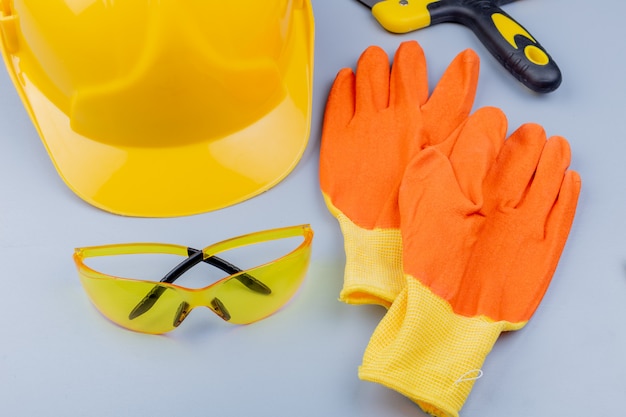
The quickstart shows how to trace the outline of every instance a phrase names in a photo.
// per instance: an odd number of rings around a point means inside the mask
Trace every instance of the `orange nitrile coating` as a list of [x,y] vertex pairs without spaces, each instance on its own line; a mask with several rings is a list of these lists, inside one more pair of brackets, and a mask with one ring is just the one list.
[[507,127],[506,116],[498,109],[488,107],[480,109],[469,119],[465,128],[461,131],[449,156],[440,151],[441,146],[432,147],[421,152],[408,166],[401,187],[399,204],[402,215],[402,232],[405,273],[419,279],[444,299],[449,299],[456,290],[456,278],[464,273],[466,260],[476,239],[482,220],[481,210],[484,204],[483,183],[505,142]]
[[[547,290],[568,236],[574,217],[581,184],[580,175],[568,169],[571,157],[569,144],[563,137],[555,136],[546,141],[543,129],[537,125],[524,125],[511,140],[523,142],[524,137],[542,138],[544,145],[533,169],[529,160],[526,166],[520,167],[513,161],[518,156],[515,152],[505,152],[495,165],[485,184],[486,205],[485,203],[486,219],[467,266],[464,283],[451,303],[456,313],[467,316],[484,315],[496,321],[510,322],[513,328],[519,327],[530,319]],[[518,168],[513,175],[507,175],[510,167]],[[480,285],[469,285],[473,282]]]
[[426,62],[422,49],[416,41],[406,41],[398,47],[390,73],[388,56],[381,48],[374,46],[367,48],[358,61],[356,75],[348,67],[339,72],[329,94],[325,113],[320,156],[320,186],[328,202],[357,225],[366,229],[399,227],[399,217],[397,194],[406,165],[411,157],[423,147],[443,142],[466,118],[472,107],[477,83],[479,59],[473,51],[467,50],[458,55],[449,66],[429,99]]
[[461,189],[464,176],[454,177],[450,161],[433,151],[420,155],[408,168],[402,186],[400,204],[402,212],[405,272],[419,280],[436,294],[449,302],[455,313],[468,317],[485,316],[494,321],[508,321],[512,329],[522,327],[533,313],[544,294],[558,262],[573,220],[580,187],[580,179],[576,173],[567,169],[570,162],[570,150],[566,140],[557,136],[547,140],[544,130],[536,124],[527,124],[520,127],[506,142],[482,184],[481,201]]

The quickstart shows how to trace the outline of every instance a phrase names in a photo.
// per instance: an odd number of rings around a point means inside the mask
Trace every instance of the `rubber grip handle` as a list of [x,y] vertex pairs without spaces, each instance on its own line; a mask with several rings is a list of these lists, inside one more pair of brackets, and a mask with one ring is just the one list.
[[461,0],[435,1],[427,6],[431,17],[431,25],[443,22],[454,22],[462,24],[470,28],[495,58],[520,82],[535,92],[546,93],[553,91],[561,84],[562,78],[559,68],[547,52],[527,30],[491,1],[479,0],[473,1]]

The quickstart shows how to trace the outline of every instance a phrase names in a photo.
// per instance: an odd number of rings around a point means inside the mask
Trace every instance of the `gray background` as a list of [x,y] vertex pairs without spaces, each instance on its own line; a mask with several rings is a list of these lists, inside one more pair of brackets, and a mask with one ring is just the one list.
[[[392,35],[378,26],[367,9],[353,0],[313,0],[316,23],[315,68],[312,129],[309,145],[297,169],[275,188],[247,202],[216,212],[181,218],[159,219],[124,218],[103,212],[78,199],[59,178],[3,67],[0,71],[0,257],[2,266],[0,316],[0,416],[208,416],[422,416],[418,407],[397,392],[357,379],[357,368],[367,341],[384,312],[381,307],[344,305],[337,300],[342,281],[344,257],[340,230],[321,199],[317,178],[321,123],[327,93],[338,69],[353,65],[367,45],[380,45],[391,55],[402,40],[417,39],[426,52],[432,86],[455,55],[467,47],[481,55],[481,75],[475,106],[498,106],[508,115],[510,132],[524,122],[542,123],[549,135],[564,135],[572,146],[572,167],[582,175],[583,187],[573,228],[548,292],[530,323],[523,330],[501,337],[483,366],[484,376],[475,385],[461,415],[489,417],[620,415],[626,392],[626,226],[624,107],[626,93],[624,31],[624,1],[524,0],[503,7],[542,43],[560,66],[565,80],[558,90],[548,95],[534,95],[515,81],[493,59],[467,28],[448,23],[405,35]],[[310,222],[316,233],[312,263],[306,281],[296,298],[280,313],[251,326],[226,325],[207,310],[195,311],[179,329],[164,336],[150,336],[123,330],[103,319],[91,306],[79,283],[71,257],[73,247],[117,242],[160,241],[200,247],[245,232]]]

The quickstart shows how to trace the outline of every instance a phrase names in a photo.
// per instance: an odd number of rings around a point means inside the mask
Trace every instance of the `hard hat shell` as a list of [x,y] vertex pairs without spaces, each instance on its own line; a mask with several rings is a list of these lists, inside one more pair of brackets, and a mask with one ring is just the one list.
[[237,1],[155,0],[0,0],[0,31],[2,38],[2,53],[9,72],[60,176],[77,195],[97,207],[117,214],[146,217],[164,217],[195,214],[223,208],[259,194],[281,181],[296,166],[308,142],[311,115],[314,25],[310,0],[241,0]]

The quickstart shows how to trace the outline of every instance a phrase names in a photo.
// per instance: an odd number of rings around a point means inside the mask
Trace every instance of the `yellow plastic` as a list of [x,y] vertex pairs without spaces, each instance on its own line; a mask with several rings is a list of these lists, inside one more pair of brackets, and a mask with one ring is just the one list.
[[533,37],[522,27],[516,22],[507,16],[503,14],[499,13],[493,13],[492,18],[494,24],[498,30],[502,35],[504,39],[515,48],[519,48],[518,47],[515,41],[515,35],[521,35],[532,41],[536,43]]
[[546,65],[550,62],[550,58],[548,57],[547,53],[538,47],[534,45],[527,45],[524,49],[524,53],[528,60],[533,63],[537,65]]
[[404,286],[405,280],[402,262],[402,240],[400,230],[391,228],[375,228],[371,230],[359,227],[338,209],[334,205],[328,195],[323,193],[324,200],[329,210],[337,219],[344,237],[344,246],[346,257],[343,286],[339,296],[340,301],[350,304],[378,304],[388,309]]
[[372,14],[385,29],[393,33],[406,33],[429,26],[431,22],[430,14],[427,8],[429,4],[437,2],[438,0],[405,1],[397,0],[386,0],[375,4],[372,8]]
[[195,214],[229,206],[263,192],[282,180],[297,164],[307,144],[310,126],[314,30],[313,14],[309,0],[274,0],[206,1],[178,0],[113,2],[105,0],[2,0],[0,11],[0,31],[3,57],[16,87],[61,177],[74,192],[91,204],[117,214],[147,217],[164,217]]
[[362,364],[359,368],[359,378],[381,384],[406,396],[415,402],[427,413],[439,417],[459,417],[459,412],[471,391],[476,380],[482,373],[481,369],[485,359],[502,332],[521,328],[525,323],[496,322],[484,316],[468,317],[455,314],[448,302],[434,294],[431,290],[407,274],[407,284],[376,329],[365,351]]
[[[536,40],[521,26],[507,16],[499,13],[493,13],[492,18],[494,24],[507,42],[517,49],[518,47],[515,41],[515,36],[520,35],[525,37],[536,44]],[[524,53],[528,60],[537,65],[547,65],[550,61],[550,59],[546,53],[538,47],[534,45],[529,45],[524,48]]]
[[[187,256],[187,248],[179,245],[152,243],[134,243],[81,248],[75,249],[74,258],[82,285],[96,308],[106,317],[122,327],[139,332],[158,334],[173,330],[194,307],[207,306],[224,318],[211,302],[217,298],[227,310],[230,317],[227,321],[234,324],[248,324],[262,319],[274,313],[286,304],[299,288],[306,274],[310,258],[313,232],[309,225],[301,225],[255,233],[231,239],[206,247],[203,251],[203,259],[244,246],[279,239],[298,237],[304,238],[295,249],[274,261],[228,276],[204,288],[187,288],[174,284],[117,277],[94,270],[84,263],[85,258],[104,256],[139,254],[167,254]],[[164,291],[151,308],[136,318],[129,318],[130,314],[155,287],[162,287]],[[269,294],[256,292],[245,286],[238,277],[246,273],[272,290]],[[182,303],[187,303],[186,312],[177,320]]]

